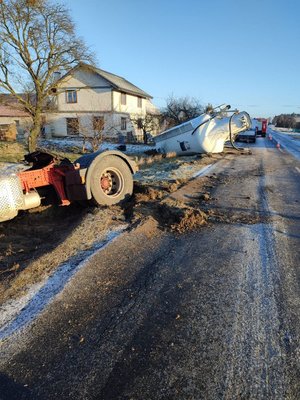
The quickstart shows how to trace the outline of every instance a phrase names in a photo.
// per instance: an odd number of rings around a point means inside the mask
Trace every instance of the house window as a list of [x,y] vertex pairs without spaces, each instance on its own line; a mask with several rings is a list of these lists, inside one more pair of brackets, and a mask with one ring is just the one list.
[[127,119],[123,117],[121,117],[121,130],[126,130],[127,128]]
[[121,105],[126,105],[126,99],[127,101],[126,97],[126,94],[125,93],[121,93]]
[[79,122],[78,118],[66,118],[67,128],[67,134],[70,135],[79,135]]
[[66,102],[69,103],[77,103],[77,91],[75,90],[67,90],[66,93]]
[[93,119],[93,130],[99,132],[103,130],[104,128],[104,117],[102,116],[94,116]]
[[137,106],[138,108],[142,108],[142,99],[143,98],[139,97],[137,99]]

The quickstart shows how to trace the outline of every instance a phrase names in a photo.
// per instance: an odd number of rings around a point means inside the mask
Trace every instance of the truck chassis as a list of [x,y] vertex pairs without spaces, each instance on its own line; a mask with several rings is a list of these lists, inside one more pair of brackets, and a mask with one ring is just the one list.
[[58,202],[62,206],[66,206],[76,201],[91,201],[96,205],[104,205],[108,206],[119,203],[130,197],[133,191],[133,175],[138,169],[137,164],[129,157],[119,151],[101,151],[90,154],[84,155],[73,163],[66,159],[60,160],[48,153],[36,151],[25,156],[25,161],[31,164],[30,168],[17,174],[0,176],[0,222],[12,219],[17,215],[19,210],[26,210],[37,207],[41,204],[42,199],[41,188],[49,187],[54,189]]

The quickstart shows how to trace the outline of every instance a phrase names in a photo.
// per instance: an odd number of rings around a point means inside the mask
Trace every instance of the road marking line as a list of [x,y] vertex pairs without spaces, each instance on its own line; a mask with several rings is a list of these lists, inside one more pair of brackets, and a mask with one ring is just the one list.
[[298,173],[300,173],[300,169],[297,167],[294,168],[296,169]]
[[202,176],[209,172],[209,171],[212,167],[215,164],[210,164],[204,167],[200,170],[195,173],[192,177],[194,178]]

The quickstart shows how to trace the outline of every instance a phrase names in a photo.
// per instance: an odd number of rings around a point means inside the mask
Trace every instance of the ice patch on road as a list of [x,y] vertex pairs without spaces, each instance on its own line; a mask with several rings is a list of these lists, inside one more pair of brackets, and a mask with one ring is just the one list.
[[69,260],[58,267],[54,273],[43,281],[30,287],[26,295],[18,299],[13,299],[8,301],[0,307],[0,340],[2,340],[24,327],[34,320],[46,307],[53,300],[55,296],[61,292],[66,285],[79,270],[84,267],[91,257],[98,251],[103,248],[119,236],[125,229],[127,225],[122,225],[112,231],[108,232],[106,237],[103,241],[95,243],[89,250],[80,252]]

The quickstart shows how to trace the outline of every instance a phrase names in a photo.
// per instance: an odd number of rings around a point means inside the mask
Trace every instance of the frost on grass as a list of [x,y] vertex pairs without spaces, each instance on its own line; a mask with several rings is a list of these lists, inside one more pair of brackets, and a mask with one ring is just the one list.
[[114,230],[109,232],[103,240],[94,242],[92,246],[87,251],[80,251],[58,267],[51,275],[45,278],[40,282],[30,286],[25,295],[16,299],[11,299],[4,303],[0,308],[0,340],[4,339],[10,335],[28,324],[37,317],[54,298],[58,294],[60,293],[65,286],[72,278],[78,270],[82,268],[93,254],[98,251],[118,236],[125,228],[125,226],[120,226]]

